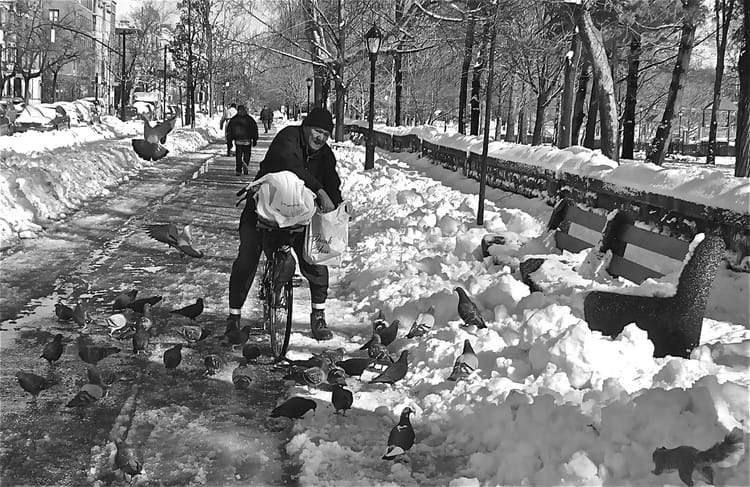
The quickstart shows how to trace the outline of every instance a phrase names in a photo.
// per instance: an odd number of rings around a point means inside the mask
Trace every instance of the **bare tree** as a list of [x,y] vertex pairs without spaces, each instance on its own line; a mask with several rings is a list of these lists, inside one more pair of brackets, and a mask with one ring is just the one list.
[[716,32],[716,63],[710,126],[706,160],[706,164],[715,164],[715,159],[716,145],[718,122],[717,118],[720,107],[721,99],[721,91],[725,62],[725,56],[730,26],[734,12],[735,0],[715,0],[714,5],[714,12],[717,29]]
[[750,0],[743,0],[744,17],[741,37],[742,45],[738,66],[740,91],[739,96],[737,122],[735,177],[750,177]]

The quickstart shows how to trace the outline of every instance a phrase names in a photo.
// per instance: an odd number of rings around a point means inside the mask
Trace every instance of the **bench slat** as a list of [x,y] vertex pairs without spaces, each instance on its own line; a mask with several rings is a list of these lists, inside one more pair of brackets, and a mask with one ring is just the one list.
[[657,278],[664,275],[634,262],[617,255],[613,255],[607,270],[610,275],[623,277],[635,283],[639,284],[648,278]]
[[667,236],[658,234],[639,228],[629,225],[622,225],[617,232],[617,239],[624,242],[628,243],[677,260],[683,260],[689,249],[689,243]]
[[606,216],[595,214],[581,209],[574,204],[567,207],[563,219],[580,225],[600,233],[606,224]]
[[594,245],[586,241],[560,231],[555,232],[556,247],[562,250],[567,250],[576,253],[588,248],[594,247]]

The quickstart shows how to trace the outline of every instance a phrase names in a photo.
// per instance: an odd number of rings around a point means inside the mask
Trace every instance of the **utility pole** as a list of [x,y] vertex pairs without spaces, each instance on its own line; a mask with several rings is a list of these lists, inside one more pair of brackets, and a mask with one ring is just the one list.
[[195,129],[195,124],[194,117],[195,119],[194,105],[195,101],[194,96],[193,68],[192,64],[193,60],[192,45],[193,38],[192,37],[192,0],[187,0],[188,16],[187,22],[188,44],[188,72],[187,76],[188,92],[188,117],[190,122],[191,128]]

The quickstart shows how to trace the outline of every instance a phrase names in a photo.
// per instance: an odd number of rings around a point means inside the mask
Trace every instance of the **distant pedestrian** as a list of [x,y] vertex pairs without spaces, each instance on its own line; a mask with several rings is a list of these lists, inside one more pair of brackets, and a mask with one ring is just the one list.
[[227,125],[227,143],[230,148],[233,141],[236,147],[236,175],[248,174],[248,165],[250,161],[251,153],[251,147],[257,146],[258,132],[257,122],[248,114],[244,105],[237,106],[237,114],[231,119]]
[[271,125],[273,117],[273,111],[264,105],[260,113],[260,118],[264,127],[264,133],[266,133],[271,129]]
[[228,123],[237,113],[237,107],[235,103],[231,103],[228,108],[225,108],[225,110],[220,121],[220,129],[225,129],[225,138],[227,145],[227,157],[230,157],[231,155],[232,144],[228,135]]

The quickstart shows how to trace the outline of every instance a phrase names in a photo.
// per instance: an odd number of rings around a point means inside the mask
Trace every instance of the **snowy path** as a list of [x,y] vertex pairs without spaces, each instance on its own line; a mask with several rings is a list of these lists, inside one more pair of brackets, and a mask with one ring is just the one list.
[[[83,485],[99,480],[105,484],[112,481],[113,440],[126,437],[144,464],[144,474],[138,478],[137,485],[187,484],[234,485],[285,483],[291,478],[282,447],[288,439],[286,423],[267,419],[283,390],[279,371],[269,366],[257,366],[251,391],[236,392],[230,378],[240,354],[221,342],[226,314],[228,273],[237,247],[236,227],[240,210],[234,207],[236,190],[247,180],[234,177],[234,158],[214,157],[224,146],[216,146],[152,167],[125,184],[107,198],[95,202],[3,262],[3,287],[10,290],[2,306],[5,319],[22,311],[19,319],[3,321],[1,390],[3,443],[0,455],[3,483],[43,485]],[[140,297],[161,294],[165,299],[153,308],[158,335],[152,338],[148,358],[132,357],[130,340],[110,338],[105,323],[113,297],[121,291],[136,288]],[[83,419],[64,406],[86,380],[86,364],[79,359],[76,341],[84,337],[97,345],[117,345],[123,351],[101,361],[98,368],[115,373],[118,378],[105,398],[88,409]],[[193,348],[183,348],[183,361],[175,372],[168,374],[162,363],[163,350],[185,340],[175,332],[184,321],[167,311],[192,303],[197,296],[205,299],[206,309],[196,322],[212,330],[213,336]],[[141,224],[171,221],[181,225],[193,221],[195,244],[207,254],[203,259],[190,259],[144,235]],[[78,332],[76,325],[57,322],[52,308],[59,298],[70,305],[80,298],[89,298],[95,323],[86,334]],[[55,377],[60,382],[39,395],[38,405],[28,404],[14,376],[17,369]],[[56,333],[63,333],[67,349],[53,372],[39,356],[42,346]],[[211,378],[204,377],[203,357],[212,353],[219,355],[225,366]],[[307,309],[303,288],[299,309]],[[270,140],[270,133],[257,147],[262,150]],[[263,152],[256,149],[252,159],[256,164]],[[256,337],[264,346],[268,337]],[[248,308],[258,308],[249,298]]]

